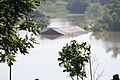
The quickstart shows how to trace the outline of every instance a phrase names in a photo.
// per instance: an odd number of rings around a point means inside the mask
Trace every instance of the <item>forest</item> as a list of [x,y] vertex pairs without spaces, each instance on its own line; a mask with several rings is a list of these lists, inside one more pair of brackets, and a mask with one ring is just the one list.
[[42,10],[46,12],[62,12],[75,13],[84,14],[86,11],[87,7],[88,7],[92,4],[97,3],[103,5],[107,4],[109,1],[110,0],[49,0],[45,1],[42,5]]

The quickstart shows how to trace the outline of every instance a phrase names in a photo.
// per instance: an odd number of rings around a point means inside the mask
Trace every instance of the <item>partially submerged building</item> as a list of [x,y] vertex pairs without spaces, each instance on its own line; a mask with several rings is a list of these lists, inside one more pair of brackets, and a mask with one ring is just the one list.
[[42,30],[41,33],[43,35],[62,35],[67,36],[71,35],[72,36],[81,34],[86,33],[88,32],[83,29],[77,26],[72,26],[74,27],[66,27],[54,28],[50,27],[52,28],[47,28]]
[[53,40],[54,39],[62,38],[71,37],[77,36],[83,34],[87,33],[88,32],[83,29],[77,26],[72,26],[74,27],[66,27],[54,28],[50,27],[50,28],[43,29],[41,32],[41,37]]

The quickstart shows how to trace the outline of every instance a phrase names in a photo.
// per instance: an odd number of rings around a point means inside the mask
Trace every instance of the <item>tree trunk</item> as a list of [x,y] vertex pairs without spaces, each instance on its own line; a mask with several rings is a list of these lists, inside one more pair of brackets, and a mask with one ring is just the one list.
[[82,75],[81,79],[84,80]]
[[12,73],[11,69],[11,65],[9,66],[10,70],[9,75],[9,80],[13,80],[11,78],[12,74],[11,71]]
[[77,74],[77,80],[79,80],[79,76]]
[[92,80],[92,68],[91,61],[91,57],[89,61],[90,68],[90,72],[91,80]]
[[74,80],[74,79],[71,75],[72,80]]

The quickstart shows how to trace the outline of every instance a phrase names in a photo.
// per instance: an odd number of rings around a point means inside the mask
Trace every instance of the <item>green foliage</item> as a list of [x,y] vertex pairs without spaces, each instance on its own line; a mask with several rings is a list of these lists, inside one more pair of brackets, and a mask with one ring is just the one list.
[[95,31],[102,31],[106,30],[111,31],[120,31],[120,26],[119,28],[120,24],[120,0],[110,0],[109,5],[108,3],[105,7],[105,9],[102,14],[101,17],[97,18],[92,24],[91,22],[92,30]]
[[68,4],[69,7],[68,8],[71,13],[79,13],[83,14],[86,10],[87,7],[90,2],[89,0],[72,0],[71,4]]
[[79,24],[79,26],[82,26],[80,27],[86,30],[90,30],[90,26],[89,26],[92,21],[94,21],[94,19],[95,19],[101,15],[103,10],[103,5],[102,7],[100,3],[90,3],[92,4],[88,4],[90,5],[88,6],[84,15],[84,20],[82,20]]
[[46,17],[43,17],[39,18],[34,18],[34,19],[36,22],[41,28],[41,30],[47,27],[49,23],[49,19]]
[[57,0],[47,0],[50,1],[53,3],[56,3]]
[[100,0],[91,0],[91,3],[99,3]]
[[47,1],[42,4],[40,8],[40,10],[44,12],[46,16],[47,15],[50,16],[53,17],[51,16],[55,17],[59,17],[59,15],[63,15],[62,16],[67,14],[68,12],[66,8],[67,7],[67,3],[62,1],[58,1],[60,0],[57,1],[54,3],[50,1]]
[[85,67],[85,63],[89,63],[88,62],[90,58],[90,53],[91,53],[90,49],[90,45],[86,45],[88,44],[86,42],[81,44],[78,44],[76,40],[72,40],[69,45],[68,42],[65,47],[63,47],[62,51],[59,52],[59,56],[60,56],[58,59],[59,63],[60,61],[59,66],[66,68],[62,71],[64,72],[68,72],[69,73],[69,77],[70,75],[73,79],[74,76],[81,77],[81,78],[86,77],[86,73],[84,69]]
[[66,17],[68,13],[69,14],[84,14],[86,12],[86,8],[93,3],[102,4],[106,4],[110,1],[108,0],[48,0],[46,1],[42,4],[42,5],[40,9],[41,11],[45,12],[45,14],[49,16],[56,17],[60,16],[60,17],[65,15]]
[[103,5],[108,3],[110,1],[108,0],[91,0],[91,3],[101,3]]
[[[0,55],[0,62],[7,62],[9,66],[12,65],[15,60],[15,57],[18,52],[21,52],[19,53],[26,55],[24,54],[29,53],[28,50],[29,48],[33,48],[33,43],[36,43],[36,41],[34,37],[33,36],[36,35],[36,36],[39,35],[40,31],[40,27],[35,23],[34,22],[32,19],[28,18],[28,13],[32,11],[34,9],[35,9],[38,4],[39,6],[42,0],[1,0],[0,3],[0,52],[1,50]],[[34,35],[30,37],[29,38],[27,32],[25,37],[21,37],[19,33],[19,31],[22,31],[31,32],[31,35]]]
[[100,16],[103,10],[103,7],[98,3],[91,3],[87,8],[85,13],[85,17],[88,17],[88,19],[92,19],[96,17],[96,16]]
[[100,3],[103,5],[107,4],[110,0],[100,0]]
[[67,16],[67,14],[84,14],[86,12],[86,8],[91,4],[93,3],[102,4],[106,4],[110,1],[108,0],[48,0],[44,2],[41,7],[40,10],[44,12],[49,16],[56,17],[61,16],[65,16],[63,15]]
[[49,17],[45,15],[41,12],[39,10],[36,10],[32,11],[29,15],[30,19],[31,18],[40,26],[41,30],[42,30],[42,29],[47,27],[49,23]]

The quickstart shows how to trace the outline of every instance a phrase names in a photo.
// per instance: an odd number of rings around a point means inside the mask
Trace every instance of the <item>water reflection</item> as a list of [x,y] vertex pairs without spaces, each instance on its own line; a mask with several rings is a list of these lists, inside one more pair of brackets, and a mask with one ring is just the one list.
[[98,40],[102,40],[104,44],[104,46],[106,50],[107,54],[108,53],[112,52],[112,54],[113,52],[112,57],[117,58],[118,55],[120,55],[120,36],[119,38],[120,32],[94,32],[96,33],[92,33],[92,38],[94,38]]
[[47,39],[52,40],[59,39],[72,38],[82,35],[82,34],[77,35],[79,34],[75,35],[40,35],[40,39],[44,40]]
[[40,39],[48,39],[52,40],[61,38],[61,35],[51,35],[53,36],[49,35],[42,35],[41,34]]

